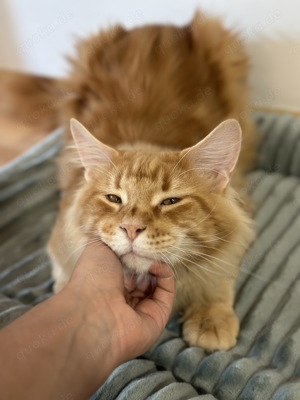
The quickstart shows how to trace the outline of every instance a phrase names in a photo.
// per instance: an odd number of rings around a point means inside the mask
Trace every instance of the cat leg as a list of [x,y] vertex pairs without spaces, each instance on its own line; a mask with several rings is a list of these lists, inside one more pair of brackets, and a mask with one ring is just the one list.
[[212,303],[195,307],[194,305],[189,307],[184,314],[183,337],[188,344],[192,346],[199,346],[210,352],[218,350],[227,350],[235,346],[239,329],[239,321],[232,307],[228,305],[220,303]]
[[181,293],[181,299],[185,299],[185,304],[180,307],[183,312],[183,338],[190,346],[200,346],[210,352],[218,350],[227,350],[234,346],[236,342],[239,330],[239,322],[237,317],[233,308],[234,290],[234,286],[235,276],[226,276],[211,275],[206,281],[205,285],[194,279],[186,282],[185,288],[189,288],[186,292]]

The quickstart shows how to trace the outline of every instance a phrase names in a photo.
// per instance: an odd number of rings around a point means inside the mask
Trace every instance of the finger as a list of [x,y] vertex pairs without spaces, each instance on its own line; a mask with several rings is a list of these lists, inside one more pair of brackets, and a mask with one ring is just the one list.
[[150,271],[157,279],[156,288],[151,299],[147,299],[143,300],[137,305],[136,310],[140,312],[149,316],[153,320],[154,320],[159,330],[162,330],[165,326],[172,311],[175,295],[175,282],[173,273],[169,266],[165,264],[161,263],[162,264],[155,264],[151,266]]
[[151,266],[150,270],[151,274],[156,277],[156,288],[153,295],[152,299],[163,307],[165,307],[167,313],[169,314],[171,313],[175,296],[175,281],[173,272],[169,266],[163,263],[158,263]]
[[[162,262],[154,262],[156,263],[152,264],[149,271],[150,273],[158,278],[160,277],[163,278],[173,278],[174,276],[174,274],[170,266]],[[175,289],[175,284],[174,287]]]

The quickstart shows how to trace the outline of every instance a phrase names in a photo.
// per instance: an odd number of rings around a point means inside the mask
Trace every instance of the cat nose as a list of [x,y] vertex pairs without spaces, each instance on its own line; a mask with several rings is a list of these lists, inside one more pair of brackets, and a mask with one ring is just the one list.
[[129,239],[133,241],[140,233],[146,229],[146,226],[144,226],[140,224],[130,224],[122,223],[120,226],[121,229],[125,230],[129,238]]

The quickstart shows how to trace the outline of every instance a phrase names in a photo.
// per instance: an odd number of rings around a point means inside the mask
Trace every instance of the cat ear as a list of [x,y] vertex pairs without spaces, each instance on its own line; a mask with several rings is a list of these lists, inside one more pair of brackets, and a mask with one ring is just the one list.
[[110,147],[105,145],[96,139],[80,122],[73,118],[72,118],[70,123],[71,131],[72,135],[80,157],[82,164],[85,169],[85,177],[87,181],[91,177],[92,171],[96,167],[102,167],[111,163],[112,158],[118,154],[118,152]]
[[241,148],[241,128],[238,122],[232,118],[223,122],[215,128],[212,132],[196,145],[183,151],[184,155],[193,167],[206,172],[213,177],[214,191],[223,191],[229,183],[230,177],[235,167]]

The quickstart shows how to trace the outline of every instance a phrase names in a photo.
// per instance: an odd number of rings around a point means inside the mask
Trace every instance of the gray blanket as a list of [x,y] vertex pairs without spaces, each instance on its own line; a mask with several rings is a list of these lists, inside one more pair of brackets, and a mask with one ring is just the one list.
[[[255,215],[257,238],[244,258],[236,286],[236,310],[241,322],[241,330],[237,345],[228,352],[221,351],[208,355],[200,348],[188,348],[181,338],[179,325],[176,319],[171,321],[156,345],[142,357],[128,362],[117,368],[91,399],[110,400],[114,399],[151,400],[220,399],[225,400],[242,399],[300,400],[300,172],[300,119],[293,116],[257,113],[254,117],[261,131],[263,137],[257,169],[249,175],[248,189],[257,206]],[[60,146],[61,131],[58,130],[21,157],[0,171],[0,327],[8,324],[35,304],[51,296],[51,284],[50,267],[44,248],[56,214],[58,195],[53,158]]]

